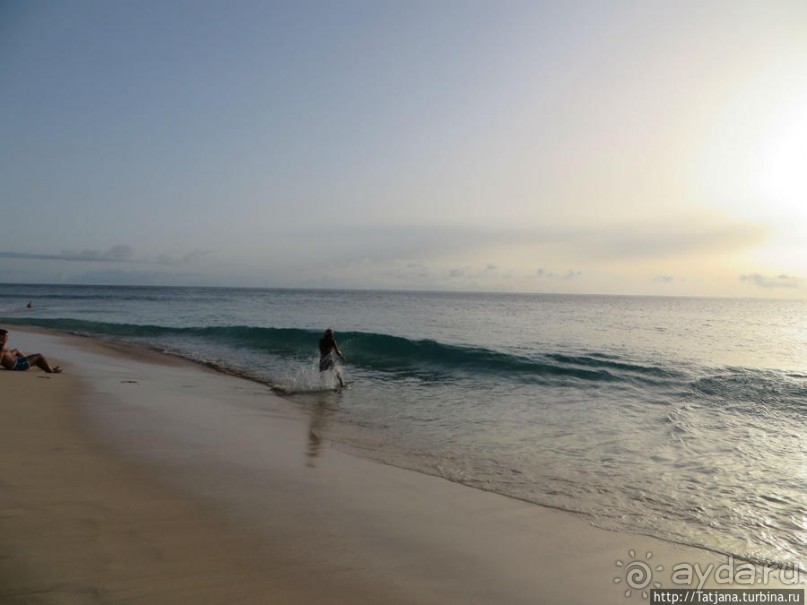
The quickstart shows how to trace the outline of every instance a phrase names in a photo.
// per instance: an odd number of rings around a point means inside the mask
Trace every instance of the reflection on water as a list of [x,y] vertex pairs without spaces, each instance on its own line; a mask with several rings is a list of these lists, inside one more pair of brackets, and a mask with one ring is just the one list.
[[313,468],[316,464],[316,460],[320,455],[332,417],[338,411],[341,399],[341,392],[329,392],[306,395],[304,405],[309,413],[308,439],[306,450],[306,466]]

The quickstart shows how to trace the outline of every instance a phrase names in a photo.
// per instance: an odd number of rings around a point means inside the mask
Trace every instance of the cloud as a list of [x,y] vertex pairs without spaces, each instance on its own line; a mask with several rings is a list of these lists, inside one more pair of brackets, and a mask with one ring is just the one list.
[[407,263],[402,266],[396,266],[383,272],[385,276],[396,280],[409,281],[420,281],[432,278],[431,272],[423,263]]
[[180,256],[178,256],[167,254],[160,254],[157,258],[157,262],[162,265],[174,265],[191,263],[196,262],[213,253],[212,251],[197,250]]
[[652,281],[658,283],[670,283],[674,281],[674,277],[669,275],[658,275],[653,278]]
[[112,246],[106,250],[91,249],[77,250],[65,250],[58,254],[36,253],[28,253],[8,251],[0,252],[0,258],[35,260],[46,260],[76,262],[122,263],[139,263],[167,265],[175,265],[191,263],[210,255],[213,251],[198,250],[182,255],[161,254],[152,259],[136,258],[134,249],[130,246],[122,244]]
[[103,270],[85,272],[71,278],[70,283],[89,284],[132,285],[132,284],[154,286],[170,286],[179,284],[188,285],[208,285],[207,276],[193,273],[159,272],[153,271],[107,269]]
[[65,260],[91,261],[106,262],[118,262],[131,260],[133,253],[133,249],[127,245],[116,245],[105,251],[92,250],[72,251],[63,251],[61,257]]
[[723,224],[717,225],[695,220],[682,221],[675,224],[667,225],[624,225],[608,229],[587,233],[579,233],[572,236],[572,243],[580,246],[590,254],[599,258],[624,259],[658,258],[695,253],[712,253],[744,248],[761,242],[767,236],[767,230],[763,226],[743,224]]
[[582,276],[583,271],[569,269],[566,273],[557,273],[540,268],[535,272],[535,276],[540,278],[570,280]]
[[[294,237],[310,241],[309,252],[317,258],[329,258],[332,263],[349,262],[364,258],[375,263],[394,261],[433,261],[437,259],[486,254],[492,251],[537,249],[568,258],[574,262],[603,261],[610,262],[627,260],[636,261],[700,254],[723,254],[729,251],[746,248],[760,243],[768,233],[764,227],[749,224],[720,222],[712,217],[694,216],[679,216],[668,222],[631,223],[591,226],[552,225],[508,227],[496,225],[478,226],[456,225],[362,225],[327,231],[303,232]],[[578,276],[573,271],[569,278]]]
[[[352,227],[324,232],[317,231],[303,232],[295,235],[295,240],[305,240],[311,243],[307,248],[319,257],[327,257],[335,263],[365,259],[374,262],[397,261],[421,261],[464,254],[471,251],[565,240],[565,234],[544,229],[509,229],[498,227],[475,227],[460,225],[381,225]],[[491,264],[491,270],[497,268]]]
[[740,276],[740,281],[748,282],[758,287],[765,288],[796,288],[800,286],[801,282],[799,278],[785,274],[781,274],[776,276],[770,277],[754,273],[756,274],[745,274]]
[[496,278],[507,279],[511,277],[510,273],[501,273],[498,266],[492,263],[488,263],[483,267],[477,267],[469,266],[453,268],[448,271],[448,278],[454,280],[459,279]]
[[26,259],[37,260],[75,261],[108,262],[122,262],[131,261],[133,256],[133,249],[127,245],[115,245],[105,251],[87,249],[79,251],[64,251],[60,254],[49,254],[27,253],[4,251],[0,251],[0,258]]

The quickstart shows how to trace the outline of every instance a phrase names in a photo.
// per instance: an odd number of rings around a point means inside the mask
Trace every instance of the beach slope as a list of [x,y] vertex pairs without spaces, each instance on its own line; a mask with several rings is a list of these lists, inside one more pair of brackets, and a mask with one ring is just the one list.
[[[14,332],[20,348],[41,350],[66,368],[66,375],[50,376],[38,371],[0,373],[3,395],[0,418],[0,601],[11,603],[405,603],[432,604],[623,603],[658,584],[670,588],[670,571],[676,563],[715,568],[727,561],[717,554],[646,537],[596,529],[579,516],[514,500],[425,475],[372,462],[329,446],[326,419],[272,395],[269,388],[158,354],[113,349],[88,339],[29,332]],[[625,567],[633,560],[651,563],[651,582],[630,589]]]

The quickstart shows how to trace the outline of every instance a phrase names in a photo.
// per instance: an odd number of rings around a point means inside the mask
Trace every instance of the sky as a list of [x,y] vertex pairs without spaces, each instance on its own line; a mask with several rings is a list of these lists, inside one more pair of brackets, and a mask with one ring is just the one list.
[[0,0],[0,282],[487,291],[807,298],[807,3],[802,0],[294,0]]

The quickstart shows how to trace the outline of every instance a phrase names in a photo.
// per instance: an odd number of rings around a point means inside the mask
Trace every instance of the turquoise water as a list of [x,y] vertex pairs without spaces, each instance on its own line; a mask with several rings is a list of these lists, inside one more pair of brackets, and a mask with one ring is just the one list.
[[[0,325],[34,325],[144,344],[207,363],[284,389],[293,403],[317,418],[320,429],[330,441],[366,456],[524,500],[578,512],[597,526],[646,534],[773,564],[807,566],[807,447],[807,302],[795,301],[529,295],[233,289],[0,285]],[[325,327],[332,327],[347,359],[341,371],[352,384],[347,391],[322,393],[334,380],[317,372],[317,341]]]

